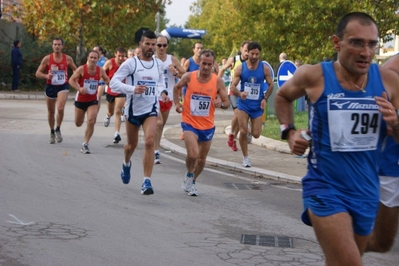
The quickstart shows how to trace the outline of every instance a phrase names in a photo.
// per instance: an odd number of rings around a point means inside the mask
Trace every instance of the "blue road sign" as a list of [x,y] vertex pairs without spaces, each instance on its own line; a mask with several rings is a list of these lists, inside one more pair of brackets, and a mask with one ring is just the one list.
[[[262,61],[262,63],[269,67],[272,81],[274,81],[274,71],[272,66],[266,61]],[[266,92],[268,88],[268,85],[265,81],[264,88],[264,93]]]
[[275,75],[273,67],[266,61],[262,61],[263,63],[269,67],[271,75],[272,80],[274,80],[274,75]]
[[292,77],[297,68],[293,62],[288,60],[285,60],[280,66],[277,72],[277,84],[279,88],[288,80]]
[[206,30],[194,29],[170,28],[165,28],[161,33],[161,34],[169,39],[172,38],[182,38],[197,39],[201,39],[203,35],[207,34],[206,33]]

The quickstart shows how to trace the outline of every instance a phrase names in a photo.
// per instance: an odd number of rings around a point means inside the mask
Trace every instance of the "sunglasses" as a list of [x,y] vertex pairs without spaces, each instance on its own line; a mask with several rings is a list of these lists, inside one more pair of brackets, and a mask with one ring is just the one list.
[[157,44],[158,47],[164,47],[164,48],[168,46],[168,44]]

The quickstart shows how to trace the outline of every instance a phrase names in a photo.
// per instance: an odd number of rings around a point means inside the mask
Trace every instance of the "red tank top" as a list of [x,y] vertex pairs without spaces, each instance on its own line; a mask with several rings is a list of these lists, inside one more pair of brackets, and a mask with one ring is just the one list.
[[210,80],[206,83],[202,83],[198,82],[197,77],[198,71],[193,71],[190,75],[190,81],[188,84],[184,101],[183,105],[182,122],[186,123],[199,130],[205,130],[210,129],[214,127],[214,116],[215,108],[213,103],[217,96],[217,76],[213,73]]
[[80,87],[84,87],[87,90],[88,94],[82,94],[78,92],[77,92],[75,97],[75,101],[82,102],[87,102],[96,101],[97,99],[97,91],[99,82],[101,78],[101,70],[99,66],[96,66],[96,72],[94,75],[90,75],[88,71],[88,67],[86,64],[82,67],[84,68],[83,75],[84,76],[80,76],[78,83],[79,83]]
[[45,83],[53,85],[58,86],[63,85],[68,83],[68,65],[66,57],[66,54],[62,54],[62,59],[60,63],[55,62],[53,54],[50,54],[49,65],[48,63],[47,69],[47,73],[52,72],[54,77],[50,80],[49,78]]
[[[114,58],[111,59],[112,66],[111,69],[107,69],[106,72],[106,73],[111,81],[114,74],[115,74],[119,67],[116,63]],[[116,96],[120,94],[113,91],[111,90],[113,89],[108,86],[107,87],[107,94],[111,95],[112,96]]]

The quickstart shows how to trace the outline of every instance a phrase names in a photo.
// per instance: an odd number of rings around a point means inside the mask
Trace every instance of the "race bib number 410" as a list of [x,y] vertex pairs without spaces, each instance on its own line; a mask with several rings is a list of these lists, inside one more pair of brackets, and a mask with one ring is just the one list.
[[84,82],[84,87],[90,95],[92,95],[96,93],[97,91],[98,85],[98,81],[96,80],[89,80],[85,79]]
[[363,151],[376,150],[380,134],[381,118],[381,113],[378,111],[379,107],[373,98],[365,98],[361,99],[357,98],[330,98],[327,100],[328,112],[328,118],[330,139],[330,143],[332,151],[344,152]]

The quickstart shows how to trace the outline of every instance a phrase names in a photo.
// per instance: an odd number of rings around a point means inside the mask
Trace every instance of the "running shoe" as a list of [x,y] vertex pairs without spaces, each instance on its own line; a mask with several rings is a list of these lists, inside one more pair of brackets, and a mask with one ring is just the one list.
[[248,124],[247,140],[247,143],[250,144],[252,143],[252,136],[251,132],[252,132],[251,128],[251,124]]
[[151,183],[150,179],[145,179],[145,180],[142,185],[141,190],[141,194],[144,195],[149,195],[154,194],[154,191],[152,186]]
[[122,140],[121,139],[120,134],[116,134],[114,138],[113,143],[117,144],[118,143]]
[[243,159],[243,166],[246,167],[251,167],[251,164],[249,156],[245,156]]
[[110,117],[106,116],[105,117],[103,123],[104,127],[108,127],[110,123]]
[[252,135],[249,131],[247,134],[247,143],[250,144],[252,143]]
[[236,141],[234,140],[234,136],[233,134],[229,134],[228,141],[227,139],[227,144],[230,148],[233,151],[237,151],[238,149],[236,145]]
[[57,143],[61,143],[63,140],[62,135],[60,131],[61,130],[55,130],[55,140]]
[[193,183],[189,192],[188,193],[189,196],[198,196],[198,192],[196,188],[195,183]]
[[130,160],[129,166],[125,166],[125,164],[122,164],[121,178],[123,183],[126,184],[128,184],[130,181],[130,174],[131,162]]
[[81,148],[81,152],[84,154],[90,154],[90,151],[87,143],[83,143]]
[[160,154],[161,153],[157,152],[155,154],[154,164],[161,164],[160,158]]
[[187,174],[186,174],[183,181],[182,186],[182,188],[185,192],[189,192],[190,191],[193,184],[193,177],[188,177]]
[[55,135],[56,134],[52,133],[50,135],[49,143],[51,144],[55,144]]

